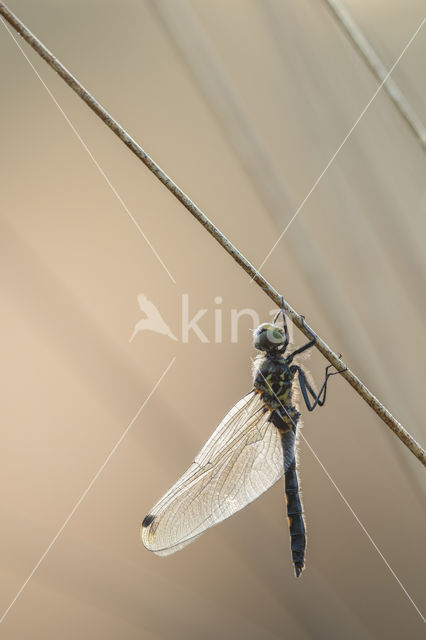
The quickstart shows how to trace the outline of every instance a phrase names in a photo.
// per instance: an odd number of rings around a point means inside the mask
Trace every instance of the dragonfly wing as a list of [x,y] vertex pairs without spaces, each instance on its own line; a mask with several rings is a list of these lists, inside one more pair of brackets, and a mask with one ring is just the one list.
[[282,443],[278,430],[268,420],[268,413],[263,411],[263,404],[259,395],[251,392],[240,400],[228,413],[199,453],[188,470],[154,507],[142,524],[142,539],[145,546],[159,555],[168,555],[186,546],[207,529],[232,515],[254,500],[281,478],[284,472]]

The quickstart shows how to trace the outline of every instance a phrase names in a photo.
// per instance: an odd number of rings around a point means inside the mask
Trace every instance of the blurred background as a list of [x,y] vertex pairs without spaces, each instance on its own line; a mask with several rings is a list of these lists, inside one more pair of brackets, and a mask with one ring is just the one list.
[[[0,483],[0,616],[6,610],[64,523],[68,521],[1,625],[1,638],[248,639],[423,639],[424,622],[304,441],[299,442],[299,463],[308,533],[307,568],[296,582],[291,562],[282,482],[254,503],[173,557],[159,558],[145,550],[138,535],[141,519],[188,465],[227,411],[251,386],[251,317],[241,316],[237,343],[231,341],[230,312],[252,309],[267,321],[272,303],[193,218],[24,42],[23,49],[125,204],[126,211],[4,27],[0,39],[2,89],[1,176],[1,337],[2,341]],[[367,384],[418,441],[425,443],[425,268],[426,198],[424,150],[384,91],[380,91],[314,189],[310,191],[379,86],[323,0],[121,0],[9,0],[8,5],[183,189],[256,267],[260,265],[303,200],[304,206],[261,270],[267,279]],[[304,436],[418,607],[426,609],[424,469],[342,378],[331,379],[327,405],[310,415],[304,410]],[[423,1],[341,0],[388,69],[392,66],[425,16]],[[423,27],[392,74],[417,116],[426,121],[426,33]],[[136,296],[144,294],[157,308],[177,339],[142,330],[129,341],[142,313]],[[182,306],[187,299],[189,318],[206,309],[198,324],[208,342],[190,330],[188,342],[182,341]],[[320,386],[326,361],[315,350],[304,363]],[[133,424],[70,519],[69,514],[132,420]],[[215,337],[215,311],[222,311],[222,338]],[[154,392],[149,395],[174,357],[174,362]],[[306,339],[295,329],[295,344]]]

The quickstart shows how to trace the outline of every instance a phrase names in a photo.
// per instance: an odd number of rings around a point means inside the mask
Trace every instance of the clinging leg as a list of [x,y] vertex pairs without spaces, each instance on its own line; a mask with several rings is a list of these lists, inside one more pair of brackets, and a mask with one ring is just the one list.
[[[298,375],[299,383],[304,401],[309,412],[313,411],[317,405],[322,406],[325,404],[328,379],[333,375],[341,373],[345,370],[331,372],[327,371],[334,365],[328,365],[326,368],[326,374],[325,379],[317,395],[308,380],[305,373],[302,368],[296,365],[292,365],[292,370],[297,371]],[[310,393],[311,399],[309,396]]]
[[288,363],[292,362],[293,358],[297,355],[301,353],[315,345],[317,339],[315,334],[311,331],[307,325],[306,325],[304,316],[300,316],[302,319],[302,324],[306,329],[308,332],[312,337],[312,338],[309,342],[295,350],[295,351],[288,356],[286,358],[287,363]]
[[275,324],[280,314],[282,314],[283,320],[283,328],[285,333],[286,343],[284,344],[288,345],[289,343],[289,333],[288,329],[286,316],[285,311],[285,304],[283,296],[281,297],[282,301],[282,307],[280,311],[278,312],[274,318],[274,324]]

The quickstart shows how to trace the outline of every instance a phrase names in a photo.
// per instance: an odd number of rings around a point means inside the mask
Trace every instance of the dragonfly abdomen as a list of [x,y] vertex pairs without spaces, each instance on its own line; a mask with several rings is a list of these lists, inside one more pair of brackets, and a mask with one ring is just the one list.
[[[285,488],[287,507],[287,511],[291,541],[291,545],[292,559],[294,564],[296,577],[299,577],[304,567],[304,560],[306,545],[306,535],[303,514],[303,509],[300,497],[295,457],[285,473]],[[282,437],[284,440],[285,434]],[[283,447],[285,443],[283,440]]]

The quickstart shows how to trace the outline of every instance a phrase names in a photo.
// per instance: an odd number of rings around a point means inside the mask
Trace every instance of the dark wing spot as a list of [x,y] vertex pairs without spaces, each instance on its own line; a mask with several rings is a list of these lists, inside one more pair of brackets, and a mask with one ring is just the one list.
[[144,519],[142,523],[142,527],[148,527],[154,521],[155,517],[154,515],[150,514],[148,514]]

